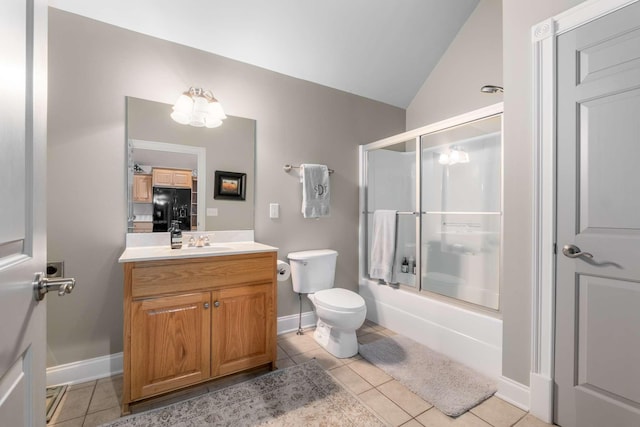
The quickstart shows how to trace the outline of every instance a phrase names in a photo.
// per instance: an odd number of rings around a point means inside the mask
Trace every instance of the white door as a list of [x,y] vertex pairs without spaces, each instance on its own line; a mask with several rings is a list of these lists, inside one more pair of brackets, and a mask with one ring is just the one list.
[[46,305],[44,301],[36,303],[32,283],[35,272],[44,271],[46,264],[46,199],[45,188],[47,80],[47,2],[38,0],[1,0],[0,5],[0,269],[0,426],[43,426],[45,422]]
[[557,246],[555,368],[555,422],[564,427],[640,427],[640,1],[559,36],[557,40],[557,183]]

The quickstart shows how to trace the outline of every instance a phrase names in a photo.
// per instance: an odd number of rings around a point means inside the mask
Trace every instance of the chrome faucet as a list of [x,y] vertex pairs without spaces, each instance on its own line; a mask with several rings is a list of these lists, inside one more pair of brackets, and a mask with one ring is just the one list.
[[204,235],[200,235],[196,241],[194,237],[192,236],[189,240],[189,246],[201,247],[210,245],[210,240],[208,236]]
[[193,236],[190,237],[188,241],[188,246],[191,247],[199,247],[210,246],[210,240],[209,236],[205,235],[199,235],[197,239]]

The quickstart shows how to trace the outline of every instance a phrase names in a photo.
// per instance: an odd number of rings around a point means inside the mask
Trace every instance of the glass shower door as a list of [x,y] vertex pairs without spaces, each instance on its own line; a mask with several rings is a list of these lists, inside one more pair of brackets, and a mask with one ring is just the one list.
[[366,208],[367,244],[367,255],[366,273],[369,278],[377,279],[369,274],[371,265],[379,263],[379,251],[373,250],[374,236],[379,238],[380,234],[378,230],[374,229],[374,216],[377,211],[395,211],[396,224],[395,243],[388,243],[387,249],[393,249],[392,274],[389,284],[396,284],[417,287],[416,273],[417,269],[417,231],[418,221],[416,213],[419,210],[416,205],[416,153],[417,139],[410,140],[380,148],[368,150],[366,154]]
[[421,258],[421,289],[494,309],[499,309],[499,281],[502,217],[502,131],[502,116],[498,115],[426,135],[421,136],[421,195],[422,199],[421,232],[422,253]]

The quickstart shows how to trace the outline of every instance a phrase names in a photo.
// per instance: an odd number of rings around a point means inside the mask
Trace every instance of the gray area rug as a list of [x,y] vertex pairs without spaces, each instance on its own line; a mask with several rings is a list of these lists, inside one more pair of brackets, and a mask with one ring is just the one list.
[[493,395],[497,390],[495,383],[490,379],[465,366],[410,339],[402,336],[392,336],[359,346],[359,352],[363,357],[383,370],[415,393],[447,415],[457,417]]
[[358,426],[364,427],[385,425],[356,398],[335,381],[314,359],[303,364],[280,370],[274,371],[254,379],[206,394],[195,398],[150,411],[125,417],[104,425],[109,427],[204,426]]

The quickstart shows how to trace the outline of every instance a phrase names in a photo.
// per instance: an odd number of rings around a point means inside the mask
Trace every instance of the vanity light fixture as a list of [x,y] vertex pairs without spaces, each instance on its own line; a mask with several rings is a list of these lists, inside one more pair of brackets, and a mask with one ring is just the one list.
[[211,91],[198,88],[191,87],[188,91],[182,94],[178,99],[173,107],[173,111],[170,117],[175,121],[181,124],[187,124],[196,127],[201,127],[214,128],[220,126],[223,120],[227,118],[218,100],[216,100]]

